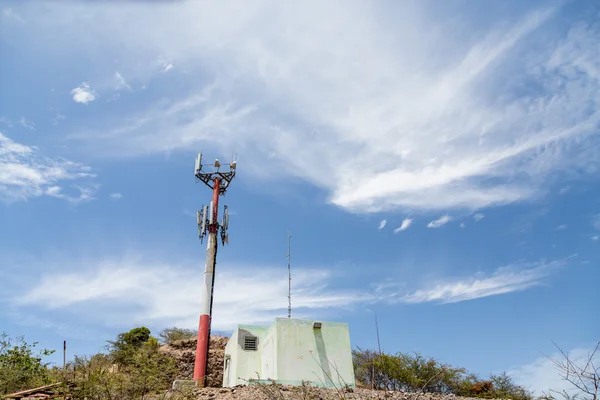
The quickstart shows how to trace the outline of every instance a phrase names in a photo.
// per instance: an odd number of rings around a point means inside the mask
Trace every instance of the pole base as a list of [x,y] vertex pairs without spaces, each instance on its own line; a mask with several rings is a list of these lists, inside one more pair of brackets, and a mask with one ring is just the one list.
[[172,390],[176,391],[188,388],[195,388],[199,385],[197,385],[197,381],[191,380],[174,380],[172,386]]

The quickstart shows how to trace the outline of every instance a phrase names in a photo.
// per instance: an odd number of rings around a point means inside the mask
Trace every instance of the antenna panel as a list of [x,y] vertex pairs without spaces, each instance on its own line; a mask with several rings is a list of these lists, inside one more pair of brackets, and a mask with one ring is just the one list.
[[206,231],[206,220],[207,216],[208,208],[207,206],[203,206],[203,210],[202,213],[203,217],[202,219],[200,228],[203,235]]
[[199,153],[196,159],[195,166],[195,175],[200,169],[201,171],[202,166],[201,162],[202,158],[202,153]]
[[213,221],[214,215],[213,208],[214,206],[212,201],[210,202],[209,213],[208,217],[209,223],[210,225],[214,224],[214,219]]
[[228,228],[229,216],[228,212],[228,208],[225,204],[224,209],[223,227],[223,229],[226,231]]

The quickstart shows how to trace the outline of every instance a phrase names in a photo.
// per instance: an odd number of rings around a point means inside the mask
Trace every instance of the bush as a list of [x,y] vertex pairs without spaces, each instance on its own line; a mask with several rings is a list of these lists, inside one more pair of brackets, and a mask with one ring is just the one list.
[[156,394],[168,389],[177,374],[176,361],[172,358],[159,352],[159,341],[150,335],[150,331],[143,327],[118,335],[117,340],[109,343],[111,352],[107,354],[97,354],[91,357],[77,357],[64,374],[74,386],[73,399],[106,400],[129,399],[143,399],[152,394]]
[[197,337],[197,331],[189,329],[173,327],[171,328],[167,328],[160,332],[159,336],[163,344],[169,344],[174,342],[174,341],[186,339],[192,339]]
[[0,395],[14,392],[50,383],[48,364],[42,362],[42,357],[50,355],[55,351],[45,349],[41,350],[36,356],[34,350],[38,343],[28,344],[23,337],[17,337],[14,341],[5,333],[0,334]]
[[150,340],[151,336],[150,337],[151,331],[147,328],[142,326],[133,329],[127,332],[119,334],[116,341],[108,341],[108,347],[110,354],[116,363],[126,365],[131,363],[135,354],[144,344]]
[[441,364],[437,360],[417,354],[398,353],[394,355],[359,349],[353,351],[353,360],[356,380],[366,386],[379,389],[448,394],[463,396],[490,398],[501,398],[517,400],[532,400],[532,394],[525,389],[513,383],[511,378],[505,374],[497,376],[492,375],[489,380],[481,380],[477,375],[468,373],[465,369],[452,367],[446,364]]

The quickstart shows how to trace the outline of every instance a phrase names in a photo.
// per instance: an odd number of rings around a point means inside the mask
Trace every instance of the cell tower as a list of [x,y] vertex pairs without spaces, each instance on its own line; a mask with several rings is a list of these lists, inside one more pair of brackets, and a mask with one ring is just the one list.
[[[207,367],[211,324],[217,250],[217,233],[219,233],[223,245],[229,242],[227,232],[229,219],[228,208],[224,205],[224,215],[221,223],[218,222],[218,216],[219,196],[224,195],[236,173],[236,161],[232,161],[225,169],[217,159],[212,164],[202,164],[202,152],[197,157],[195,163],[195,177],[212,189],[212,200],[209,206],[203,206],[201,210],[197,212],[198,231],[201,242],[206,234],[208,236],[207,241],[206,260],[204,276],[204,283],[202,289],[202,306],[199,324],[197,345],[194,372],[194,379],[199,387],[205,387],[206,383]],[[204,167],[208,167],[212,170],[208,172]]]

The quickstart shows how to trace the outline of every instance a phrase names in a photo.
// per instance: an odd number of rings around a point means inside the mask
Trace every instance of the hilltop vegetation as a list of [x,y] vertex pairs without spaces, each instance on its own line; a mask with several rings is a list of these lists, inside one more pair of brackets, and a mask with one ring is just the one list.
[[[170,351],[183,346],[195,348],[195,331],[176,328],[165,329],[159,334],[160,340],[152,335],[147,327],[138,327],[126,332],[119,334],[115,340],[107,342],[106,352],[87,356],[76,356],[64,369],[44,363],[43,358],[53,353],[52,350],[43,349],[36,352],[37,343],[28,344],[22,337],[13,340],[3,333],[0,337],[0,395],[55,382],[68,382],[73,399],[87,399],[106,400],[155,398],[169,390],[174,379],[189,374],[190,358],[177,359],[178,352]],[[367,350],[357,349],[352,352],[358,389],[350,393],[344,390],[335,392],[335,398],[365,398],[358,395],[362,389],[374,389],[378,391],[399,391],[451,395],[491,399],[534,400],[534,395],[530,391],[514,383],[511,377],[505,374],[491,376],[484,379],[461,368],[457,368],[418,354],[391,354]],[[262,390],[252,389],[254,394],[261,393],[262,398],[288,398],[297,394],[301,398],[312,398],[306,387],[287,389],[274,385],[266,385]],[[196,390],[185,394],[185,398],[197,398],[200,393]],[[212,365],[222,365],[222,350],[216,353],[221,358]],[[225,339],[217,340],[219,346],[224,347]],[[222,393],[235,393],[224,389]]]

